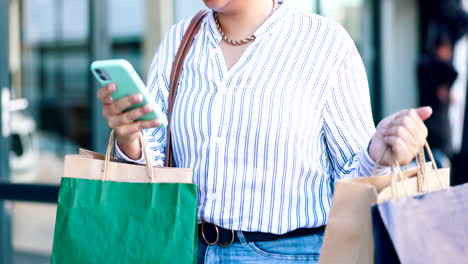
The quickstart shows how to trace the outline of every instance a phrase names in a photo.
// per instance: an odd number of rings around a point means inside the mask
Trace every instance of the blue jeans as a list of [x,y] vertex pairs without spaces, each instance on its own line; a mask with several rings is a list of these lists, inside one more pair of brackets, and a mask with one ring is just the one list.
[[255,264],[259,263],[266,264],[276,264],[280,263],[284,264],[313,263],[318,263],[323,240],[324,233],[307,236],[294,238],[282,239],[274,241],[260,242],[246,242],[244,237],[242,231],[237,231],[240,242],[225,248],[218,245],[208,246],[202,238],[199,238],[199,251],[198,264],[211,264],[220,263],[229,264],[233,263],[240,264]]

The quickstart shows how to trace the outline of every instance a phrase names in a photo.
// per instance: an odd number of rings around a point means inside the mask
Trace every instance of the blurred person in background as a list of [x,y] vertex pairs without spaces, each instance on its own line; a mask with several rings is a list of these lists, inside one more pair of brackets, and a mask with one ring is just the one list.
[[431,106],[433,110],[433,116],[426,121],[426,125],[429,131],[428,140],[433,152],[438,167],[450,167],[450,157],[452,156],[451,133],[449,118],[449,108],[454,99],[451,95],[451,88],[457,77],[457,72],[452,64],[453,44],[449,36],[443,32],[438,35],[433,51],[429,54],[423,56],[418,66],[418,81],[420,97],[420,105]]

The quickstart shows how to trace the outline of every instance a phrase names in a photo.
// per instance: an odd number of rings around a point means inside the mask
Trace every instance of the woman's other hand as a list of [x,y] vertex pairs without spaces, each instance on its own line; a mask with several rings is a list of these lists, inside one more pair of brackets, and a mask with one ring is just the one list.
[[[406,165],[411,162],[420,150],[424,147],[428,133],[428,131],[424,123],[432,114],[432,109],[429,107],[423,107],[415,109],[404,110],[390,116],[381,121],[377,127],[377,131],[373,137],[369,149],[369,153],[372,159],[376,161],[385,153],[379,165],[390,166],[392,162],[392,154],[394,160],[398,162],[402,165]],[[389,147],[389,151],[385,150]]]
[[102,114],[107,121],[110,128],[114,129],[117,142],[120,149],[131,159],[139,159],[141,156],[141,151],[138,137],[142,130],[148,128],[157,127],[161,125],[161,123],[158,119],[146,121],[134,121],[153,110],[149,104],[124,112],[124,110],[143,101],[143,96],[140,94],[136,94],[122,98],[122,99],[115,101],[111,98],[111,94],[116,91],[117,87],[113,84],[110,84],[98,90],[97,96],[103,105],[103,110]]

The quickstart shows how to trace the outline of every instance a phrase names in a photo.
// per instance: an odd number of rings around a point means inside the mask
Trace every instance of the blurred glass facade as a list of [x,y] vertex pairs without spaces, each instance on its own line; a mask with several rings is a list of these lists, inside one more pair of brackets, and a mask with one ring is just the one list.
[[[92,60],[98,58],[123,58],[129,60],[144,80],[150,62],[161,38],[173,23],[192,15],[204,6],[202,1],[170,0],[108,0],[97,3],[90,0],[0,0],[9,5],[9,33],[0,30],[0,38],[8,39],[10,89],[14,98],[25,98],[29,103],[28,109],[12,114],[11,153],[7,159],[11,168],[6,179],[11,182],[58,185],[62,174],[64,154],[78,153],[79,148],[97,149],[101,151],[106,146],[96,138],[107,138],[104,121],[95,117],[101,114],[95,103],[96,85],[90,76],[89,65]],[[414,71],[424,38],[420,34],[418,0],[393,0],[389,1],[371,0],[287,0],[297,8],[321,14],[338,21],[346,28],[354,40],[362,56],[368,74],[375,121],[396,110],[417,106],[416,95],[417,91]],[[48,263],[51,251],[55,213],[55,205],[19,202],[4,202],[4,210],[0,214],[0,263],[9,256],[7,243],[12,242],[14,263]],[[101,34],[109,36],[108,41],[99,42],[95,37]],[[100,52],[100,44],[111,53]],[[11,226],[4,221],[11,215]],[[98,24],[105,27],[96,28]],[[0,50],[4,48],[0,42]]]
[[[19,184],[58,185],[63,171],[63,157],[67,154],[78,153],[79,148],[96,149],[95,138],[108,136],[98,134],[99,130],[93,128],[93,115],[101,115],[93,106],[96,87],[94,81],[90,78],[89,65],[94,58],[123,58],[131,62],[140,75],[144,76],[144,42],[146,27],[146,1],[109,0],[106,5],[100,5],[88,0],[10,0],[9,5],[9,34],[0,36],[9,40],[9,76],[11,81],[10,92],[13,98],[25,98],[28,103],[27,109],[12,113],[10,119],[11,132],[10,171],[6,181]],[[56,204],[22,202],[4,202],[4,210],[0,214],[4,220],[0,223],[5,229],[5,233],[0,230],[0,263],[50,263],[55,218]],[[110,36],[108,43],[93,43],[93,34],[100,34],[94,26],[97,22],[106,26],[102,33]],[[107,47],[111,54],[96,54],[95,46],[101,44]],[[95,10],[106,6],[106,10]],[[100,13],[93,18],[93,13]]]
[[[89,63],[91,59],[90,40],[90,11],[89,0],[29,0],[22,2],[22,38],[21,47],[22,53],[20,59],[23,67],[21,71],[23,84],[19,87],[13,87],[15,93],[27,98],[30,104],[28,111],[37,123],[39,131],[45,132],[43,136],[48,137],[53,143],[57,140],[59,144],[45,144],[51,151],[63,154],[77,151],[77,146],[90,148],[92,132],[91,127],[88,123],[91,115],[90,96]],[[111,57],[125,58],[131,62],[140,74],[142,70],[142,40],[145,22],[144,1],[140,0],[132,1],[119,1],[114,0],[109,2],[108,21],[109,32],[112,38],[111,47]],[[44,138],[39,141],[44,143]]]

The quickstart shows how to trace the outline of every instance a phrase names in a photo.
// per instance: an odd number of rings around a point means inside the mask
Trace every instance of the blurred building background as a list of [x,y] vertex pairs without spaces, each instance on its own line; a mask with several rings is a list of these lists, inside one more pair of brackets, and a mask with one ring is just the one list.
[[[162,37],[172,24],[193,14],[204,6],[202,1],[158,0],[0,0],[0,110],[0,179],[1,198],[17,200],[0,202],[0,263],[49,263],[51,250],[56,206],[52,199],[45,198],[56,194],[62,172],[64,155],[78,152],[79,147],[104,152],[109,131],[100,113],[100,108],[95,95],[98,88],[91,78],[88,65],[95,59],[122,58],[129,60],[144,80],[150,62]],[[437,36],[442,29],[448,33],[454,44],[453,64],[460,75],[451,89],[456,99],[450,109],[454,149],[462,163],[468,160],[462,153],[468,153],[468,136],[464,141],[465,109],[468,57],[467,19],[468,0],[284,0],[292,2],[295,7],[330,17],[344,25],[353,38],[362,56],[368,73],[374,116],[376,123],[385,116],[402,109],[419,106],[416,66],[422,54],[429,53],[434,47]]]

